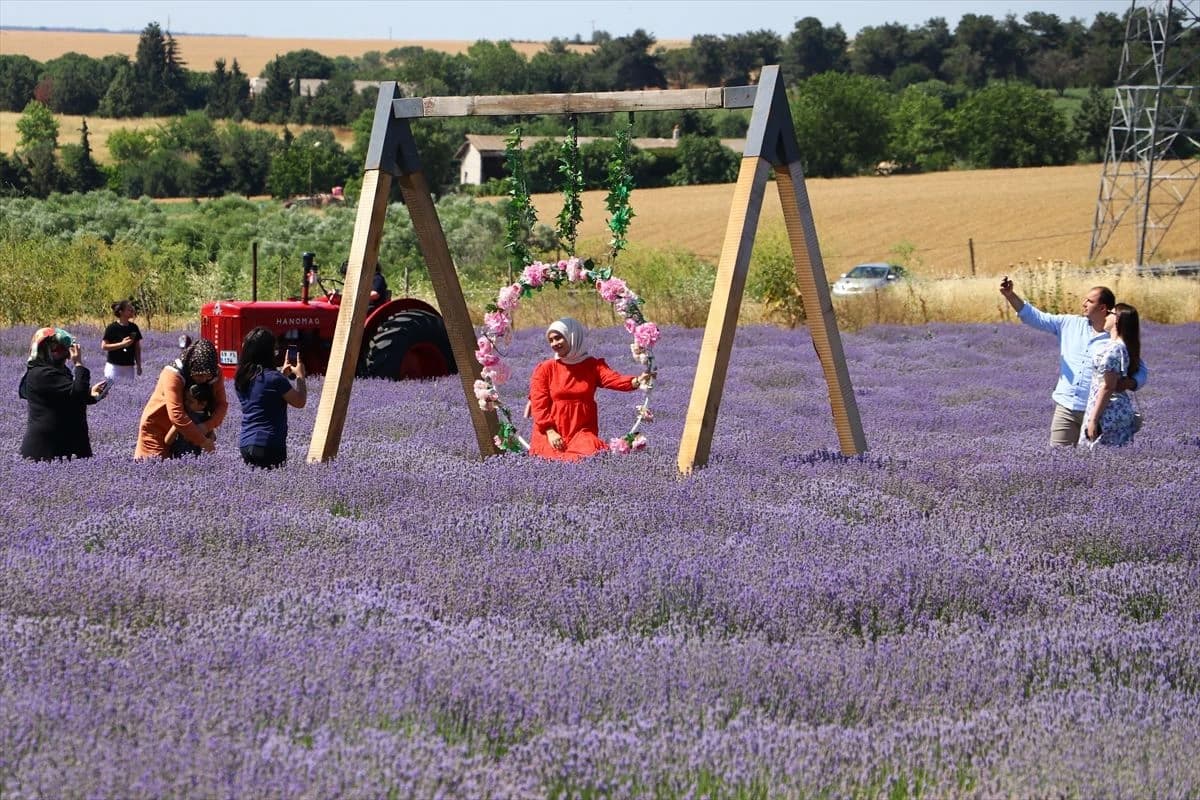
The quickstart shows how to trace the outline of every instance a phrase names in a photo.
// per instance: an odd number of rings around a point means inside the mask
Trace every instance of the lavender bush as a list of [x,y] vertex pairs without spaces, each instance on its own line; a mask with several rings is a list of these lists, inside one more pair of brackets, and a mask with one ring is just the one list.
[[[238,458],[236,399],[213,456],[169,462],[131,462],[138,417],[158,368],[174,355],[174,335],[150,335],[141,382],[120,386],[89,413],[95,458],[51,466],[17,457],[26,411],[15,395],[30,330],[0,332],[0,380],[9,386],[9,413],[1,419],[4,529],[0,536],[0,798],[421,798],[1196,797],[1200,787],[1200,463],[1200,325],[1144,326],[1152,382],[1139,394],[1149,422],[1131,447],[1109,451],[1052,451],[1047,444],[1056,355],[1052,338],[1016,325],[875,327],[844,337],[870,451],[857,459],[839,456],[824,382],[806,332],[754,327],[739,330],[709,467],[682,479],[674,466],[701,333],[670,328],[655,351],[660,372],[649,452],[562,465],[511,455],[479,462],[459,382],[356,382],[339,458],[325,466],[304,464],[321,382],[313,381],[310,407],[291,413],[290,464],[274,472],[250,471]],[[624,331],[595,331],[593,350],[632,373]],[[602,393],[602,433],[623,428],[637,397]],[[535,331],[518,333],[510,360],[526,376],[546,348]]]

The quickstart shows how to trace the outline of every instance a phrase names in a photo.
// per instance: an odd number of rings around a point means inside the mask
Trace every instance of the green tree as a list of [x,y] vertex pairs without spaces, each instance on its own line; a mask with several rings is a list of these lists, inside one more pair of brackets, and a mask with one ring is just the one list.
[[890,117],[891,134],[888,146],[888,158],[908,168],[923,171],[934,171],[948,168],[953,162],[951,139],[953,127],[952,119],[941,98],[927,87],[931,84],[917,84],[908,87],[901,93]]
[[681,137],[676,146],[678,161],[678,168],[668,179],[672,185],[689,185],[732,182],[737,177],[739,162],[737,154],[722,145],[718,139],[686,135]]
[[324,129],[310,129],[302,133],[287,145],[274,153],[267,179],[267,189],[273,196],[282,198],[328,191],[335,185],[343,185],[353,172],[352,161],[334,138],[332,132]]
[[657,57],[649,51],[655,43],[655,38],[640,28],[629,36],[615,38],[601,43],[588,59],[588,72],[592,79],[592,87],[603,90],[636,90],[648,88],[666,88],[666,81],[658,64]]
[[153,150],[155,145],[153,134],[145,130],[131,130],[122,128],[114,131],[109,135],[107,142],[109,153],[113,160],[118,163],[130,163],[146,159]]
[[527,63],[525,57],[514,49],[508,41],[492,42],[480,40],[474,43],[467,49],[467,57],[470,65],[466,87],[466,94],[506,94],[521,93],[526,90],[527,74]]
[[186,78],[184,65],[178,56],[178,45],[169,33],[164,34],[157,23],[149,23],[140,35],[135,57],[132,67],[137,113],[159,116],[170,116],[183,110],[186,91]]
[[81,115],[95,112],[112,79],[113,75],[105,62],[74,52],[70,52],[46,62],[39,92],[45,92],[45,103],[52,111],[62,114]]
[[786,77],[791,84],[827,71],[843,71],[848,67],[847,46],[847,37],[839,24],[826,29],[818,19],[810,16],[797,21],[785,44],[782,64]]
[[42,68],[38,62],[24,55],[0,54],[0,110],[9,111],[19,111],[24,109],[33,96]]
[[871,168],[886,157],[889,134],[889,117],[892,101],[885,82],[881,78],[828,72],[799,83],[791,103],[791,107],[801,157],[807,174],[816,177],[828,177],[857,174]]
[[1095,161],[1103,161],[1108,140],[1112,109],[1112,97],[1093,85],[1073,117],[1073,129],[1076,137],[1091,159]]
[[137,84],[133,67],[127,64],[118,69],[101,100],[98,111],[101,116],[111,118],[125,118],[137,116],[141,113],[140,89]]
[[772,31],[766,30],[759,30],[725,37],[725,55],[722,81],[722,85],[743,85],[757,79],[758,73],[764,65],[779,63],[783,45],[779,36]]
[[217,59],[214,64],[205,110],[209,117],[216,119],[240,119],[246,113],[249,99],[249,80],[241,71],[236,58],[227,72],[225,59]]
[[584,57],[568,48],[563,40],[553,39],[546,47],[531,58],[526,72],[529,91],[541,93],[576,92],[584,85]]
[[1067,88],[1076,84],[1078,77],[1081,73],[1080,63],[1063,50],[1044,50],[1033,57],[1029,64],[1029,72],[1037,86],[1055,90],[1060,97],[1064,95]]
[[57,148],[59,125],[52,112],[42,103],[32,99],[26,106],[16,125],[19,136],[17,147],[18,152],[28,150],[35,147],[47,145],[53,150]]
[[1050,99],[1032,86],[1018,83],[994,83],[966,99],[954,113],[955,132],[962,157],[977,168],[998,168],[1061,165],[1070,162],[1074,157],[1076,143],[1062,115],[1054,108]]
[[689,48],[691,71],[696,81],[702,85],[709,86],[718,86],[724,73],[724,43],[720,37],[708,34],[694,35]]
[[910,51],[909,34],[907,27],[899,23],[888,23],[881,26],[869,26],[862,29],[855,38],[853,50],[850,54],[850,65],[853,72],[857,74],[889,78],[897,68],[907,63],[907,55]]
[[292,79],[330,79],[335,73],[334,60],[312,49],[306,48],[300,50],[288,52],[276,58],[283,73]]
[[219,134],[222,164],[229,177],[228,190],[246,196],[260,195],[267,192],[267,179],[273,155],[281,145],[279,139],[269,131],[261,129],[249,129],[234,123],[228,123]]
[[252,114],[252,119],[257,122],[284,122],[287,118],[293,96],[291,79],[284,71],[279,59],[274,59],[265,66],[263,76],[266,80],[266,84],[254,99]]
[[106,182],[105,176],[93,159],[86,119],[82,119],[80,144],[63,147],[62,159],[67,183],[72,190],[80,192],[88,192],[103,187]]
[[17,124],[18,134],[17,155],[21,160],[27,175],[24,187],[28,193],[36,197],[46,197],[62,188],[63,179],[57,156],[57,139],[59,127],[52,113],[42,104],[34,100],[29,103]]

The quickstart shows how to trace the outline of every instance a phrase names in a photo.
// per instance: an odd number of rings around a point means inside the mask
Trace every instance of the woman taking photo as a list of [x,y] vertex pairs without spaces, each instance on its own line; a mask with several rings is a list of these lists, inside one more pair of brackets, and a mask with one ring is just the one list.
[[235,376],[235,389],[242,408],[242,424],[239,445],[244,462],[254,467],[269,469],[283,465],[287,459],[286,442],[288,430],[287,407],[304,408],[307,396],[305,369],[297,351],[288,350],[283,364],[284,372],[295,378],[295,385],[276,368],[277,340],[271,331],[261,326],[249,331],[243,341],[240,360]]
[[[227,412],[227,399],[214,345],[209,340],[201,339],[183,349],[178,359],[162,369],[154,391],[142,414],[134,458],[170,458],[172,449],[166,438],[173,427],[179,429],[177,434],[206,453],[215,450],[215,431],[222,423]],[[189,388],[197,384],[209,384],[212,388],[212,402],[208,422],[196,422],[189,416],[186,399]]]
[[1104,329],[1109,332],[1110,340],[1099,347],[1093,359],[1093,371],[1083,429],[1084,442],[1093,445],[1121,446],[1131,441],[1134,433],[1134,410],[1129,395],[1116,389],[1119,380],[1136,372],[1140,363],[1140,329],[1138,313],[1134,307],[1123,303],[1117,303],[1105,318]]
[[117,320],[106,327],[100,344],[107,357],[104,372],[105,379],[115,382],[131,382],[136,375],[140,376],[142,372],[141,344],[142,334],[137,324],[132,321],[135,311],[132,303],[127,299],[112,304],[112,311]]
[[569,316],[552,323],[547,330],[546,339],[555,357],[540,363],[535,369],[531,379],[529,400],[533,424],[530,453],[545,458],[561,460],[575,460],[609,450],[598,434],[598,413],[595,397],[597,386],[628,393],[654,377],[648,373],[638,376],[623,375],[610,368],[603,359],[591,357],[585,347],[586,327]]
[[[107,392],[107,380],[89,387],[90,373],[83,363],[80,347],[69,333],[61,329],[47,327],[37,330],[32,338],[30,358],[19,388],[19,395],[27,401],[28,421],[20,452],[23,457],[38,461],[61,459],[92,457],[86,413],[87,406],[96,403]],[[66,366],[69,359],[74,365],[74,372]]]

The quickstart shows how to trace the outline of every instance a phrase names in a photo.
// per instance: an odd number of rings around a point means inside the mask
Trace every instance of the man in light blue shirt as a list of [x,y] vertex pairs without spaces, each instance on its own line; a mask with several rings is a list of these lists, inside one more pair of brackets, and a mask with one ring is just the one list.
[[[1048,314],[1025,302],[1013,290],[1013,282],[1005,276],[999,289],[1024,324],[1057,336],[1060,350],[1060,376],[1052,396],[1056,404],[1051,426],[1051,443],[1055,445],[1074,446],[1079,440],[1093,373],[1093,357],[1097,349],[1111,339],[1104,328],[1105,318],[1116,304],[1115,297],[1109,288],[1101,286],[1092,288],[1085,297],[1082,305],[1083,315]],[[1116,387],[1118,391],[1136,390],[1145,384],[1148,373],[1143,360],[1133,376],[1120,379]]]

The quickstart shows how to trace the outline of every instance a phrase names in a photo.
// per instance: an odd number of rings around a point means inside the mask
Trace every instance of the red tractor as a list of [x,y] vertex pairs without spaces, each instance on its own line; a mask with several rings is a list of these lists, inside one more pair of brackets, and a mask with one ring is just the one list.
[[[328,364],[341,301],[340,280],[320,277],[313,253],[303,253],[304,278],[300,297],[284,301],[226,300],[207,303],[202,307],[200,335],[213,342],[217,349],[222,370],[227,378],[233,378],[239,359],[243,337],[254,328],[260,326],[270,329],[279,339],[281,358],[285,347],[297,346],[308,373],[324,373]],[[442,317],[434,307],[418,299],[377,297],[374,291],[365,322],[357,369],[357,375],[393,379],[430,378],[456,373],[457,369]],[[319,288],[320,294],[310,298],[311,286]]]

